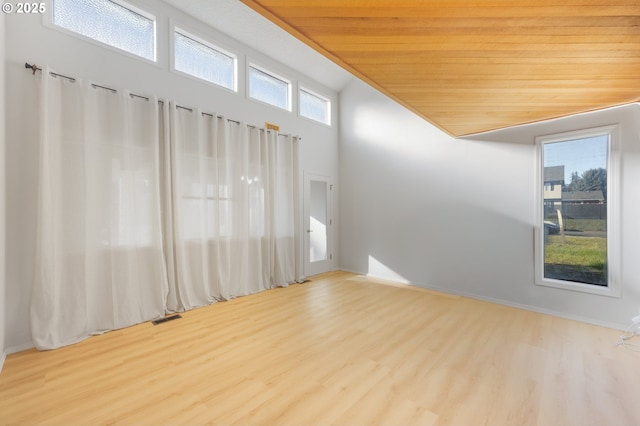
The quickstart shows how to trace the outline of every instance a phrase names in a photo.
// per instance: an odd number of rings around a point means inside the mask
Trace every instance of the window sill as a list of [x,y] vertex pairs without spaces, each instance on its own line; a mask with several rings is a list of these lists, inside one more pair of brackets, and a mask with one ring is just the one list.
[[543,278],[537,278],[535,284],[539,286],[548,287],[591,294],[617,298],[621,297],[619,288],[615,286],[602,286],[591,284]]

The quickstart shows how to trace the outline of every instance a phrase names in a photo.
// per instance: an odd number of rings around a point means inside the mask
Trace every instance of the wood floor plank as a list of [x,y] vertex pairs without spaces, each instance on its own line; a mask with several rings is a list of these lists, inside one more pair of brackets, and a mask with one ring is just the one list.
[[0,424],[23,425],[91,424],[336,425],[582,425],[614,424],[620,426],[640,424],[640,354],[615,345],[621,332],[560,318],[342,272],[335,272],[314,277],[310,282],[243,297],[182,313],[183,318],[156,326],[147,323],[93,337],[73,346],[45,352],[30,350],[8,356],[0,380]]

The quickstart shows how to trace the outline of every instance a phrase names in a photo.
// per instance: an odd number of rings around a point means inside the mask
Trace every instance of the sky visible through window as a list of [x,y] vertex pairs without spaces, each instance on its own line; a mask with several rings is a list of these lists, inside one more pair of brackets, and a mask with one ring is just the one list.
[[565,183],[570,184],[572,173],[577,172],[579,176],[585,171],[590,169],[607,168],[608,135],[601,135],[596,137],[584,138],[554,143],[546,143],[544,146],[544,167],[557,166],[563,165],[565,174]]

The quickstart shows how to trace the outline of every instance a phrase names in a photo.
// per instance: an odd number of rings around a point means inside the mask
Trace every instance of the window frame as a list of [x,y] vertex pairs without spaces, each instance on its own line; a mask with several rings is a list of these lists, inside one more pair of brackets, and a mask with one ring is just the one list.
[[[293,100],[293,80],[285,77],[262,66],[255,63],[255,62],[248,60],[246,68],[246,94],[247,98],[253,101],[260,102],[261,104],[268,105],[282,111],[292,112]],[[286,108],[282,108],[282,107],[251,96],[251,70],[252,68],[275,79],[283,82],[287,84],[287,104]]]
[[[190,200],[203,202],[207,203],[214,202],[214,206],[218,207],[217,216],[218,223],[222,223],[222,219],[220,215],[220,208],[223,204],[227,208],[231,207],[232,212],[235,199],[230,195],[230,191],[227,185],[224,185],[226,195],[221,195],[221,187],[219,184],[217,191],[210,195],[207,187],[207,194],[203,195],[194,195],[191,193],[181,193],[180,198],[181,208],[186,208],[185,201]],[[204,240],[206,241],[227,240],[231,239],[233,226],[233,213],[229,217],[225,217],[227,220],[223,227],[221,226],[210,235],[208,228],[205,236],[199,235],[196,237],[191,236],[186,228],[181,228],[182,238],[186,241],[199,241]],[[217,235],[215,231],[219,232]],[[178,226],[182,224],[181,222]]]
[[[235,93],[239,92],[238,64],[239,60],[238,55],[218,45],[213,43],[202,37],[194,34],[192,31],[186,30],[184,26],[171,24],[171,36],[170,49],[171,55],[170,66],[172,71],[181,75],[213,86],[219,88]],[[175,49],[176,33],[180,33],[181,35],[205,46],[206,47],[218,52],[233,59],[233,88],[229,88],[224,86],[178,69],[176,67],[176,54]]]
[[[303,118],[331,127],[332,123],[332,104],[331,100],[327,97],[322,95],[315,91],[310,89],[303,85],[299,85],[298,90],[298,116]],[[327,106],[327,121],[320,121],[308,116],[302,114],[301,92],[304,92],[321,100],[326,102]]]
[[118,0],[106,0],[154,22],[153,23],[153,58],[151,59],[128,51],[121,48],[90,37],[70,29],[61,26],[55,23],[54,18],[54,11],[53,2],[56,0],[51,0],[48,10],[43,15],[44,25],[55,30],[84,41],[142,61],[152,64],[156,66],[161,66],[158,62],[158,20],[156,15],[143,9],[128,1]]
[[[620,167],[619,128],[617,124],[599,127],[535,137],[536,153],[536,186],[535,209],[535,247],[534,260],[536,285],[612,297],[621,297],[620,275],[621,271],[621,256],[620,243],[621,239],[620,224]],[[553,279],[544,277],[544,156],[543,149],[545,144],[582,139],[608,135],[607,182],[607,286]]]

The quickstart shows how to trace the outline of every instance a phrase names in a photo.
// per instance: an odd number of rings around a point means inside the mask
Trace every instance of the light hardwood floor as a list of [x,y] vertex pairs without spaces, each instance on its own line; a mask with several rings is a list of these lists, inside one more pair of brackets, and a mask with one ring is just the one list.
[[183,318],[156,326],[146,323],[91,338],[74,346],[47,352],[27,351],[8,356],[0,380],[0,424],[143,424],[344,425],[636,425],[640,424],[640,354],[615,346],[619,331],[475,300],[424,290],[385,285],[380,281],[343,272],[336,272],[314,277],[311,282],[263,292],[183,313]]

